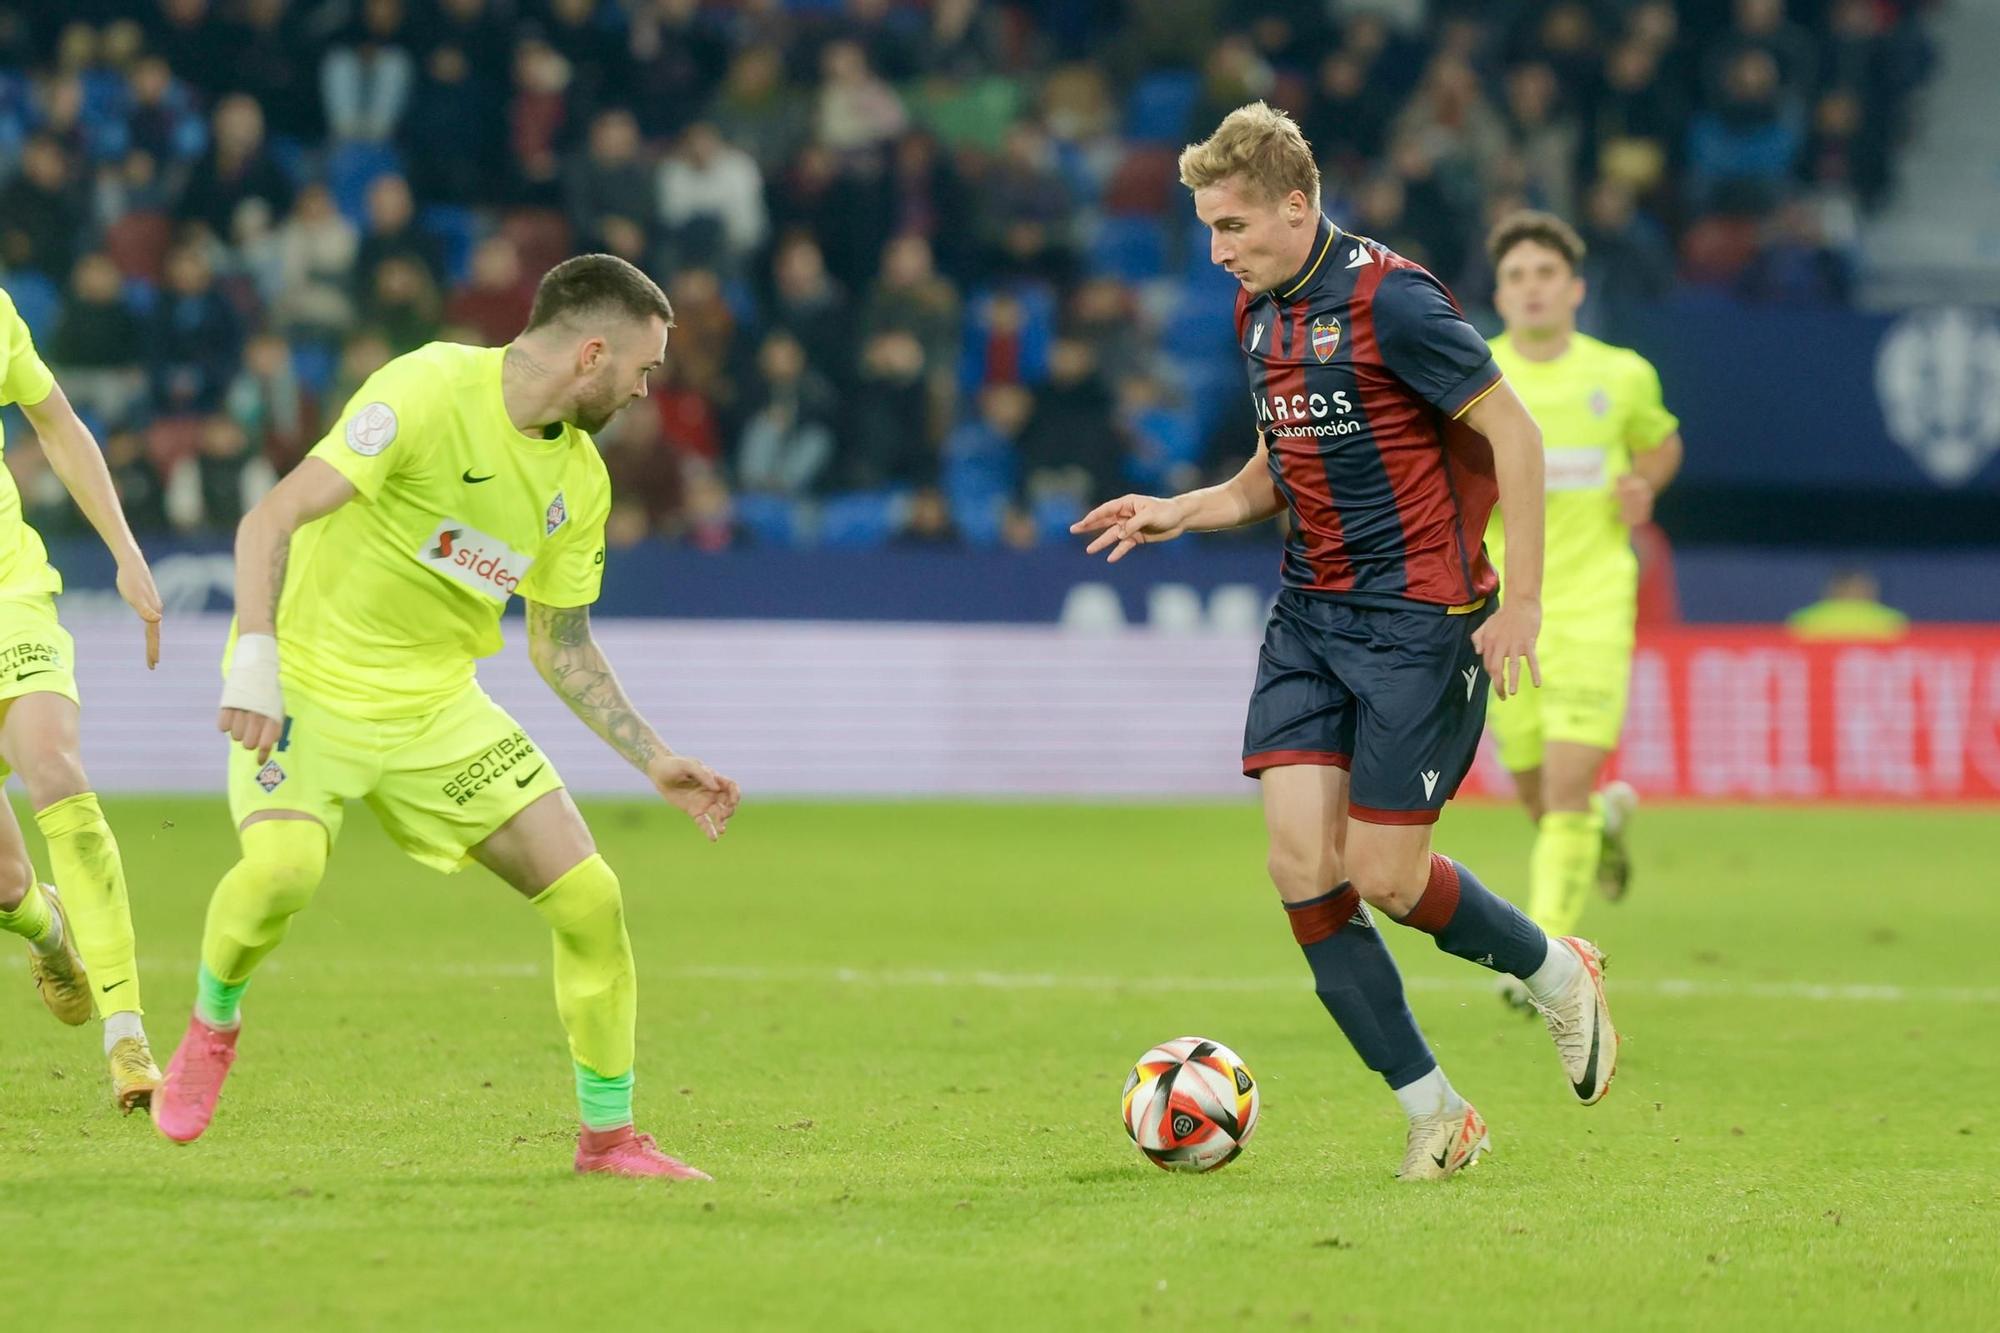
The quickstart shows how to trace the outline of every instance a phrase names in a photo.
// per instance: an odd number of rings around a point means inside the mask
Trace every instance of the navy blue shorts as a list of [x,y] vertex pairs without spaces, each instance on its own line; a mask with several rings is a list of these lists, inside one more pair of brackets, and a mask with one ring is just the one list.
[[1374,606],[1288,589],[1280,594],[1267,629],[1246,724],[1243,767],[1247,777],[1285,765],[1334,765],[1350,771],[1350,816],[1368,823],[1403,824],[1433,823],[1472,765],[1484,725],[1488,688],[1471,635],[1495,610],[1494,601],[1469,614]]

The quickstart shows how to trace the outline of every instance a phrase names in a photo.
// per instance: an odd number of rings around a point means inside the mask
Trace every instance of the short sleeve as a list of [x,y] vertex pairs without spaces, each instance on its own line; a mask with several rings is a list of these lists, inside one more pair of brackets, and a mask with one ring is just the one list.
[[1632,405],[1626,428],[1626,443],[1632,450],[1643,451],[1657,447],[1679,428],[1678,418],[1664,407],[1661,383],[1656,369],[1644,358],[1634,354],[1631,359],[1633,367],[1630,383],[1629,400]]
[[[605,530],[610,508],[610,485],[601,460],[593,456],[581,490],[586,493],[566,495],[566,501],[576,504],[571,515],[542,546],[518,591],[522,599],[558,608],[589,606],[599,598],[606,554]],[[595,445],[586,442],[584,446],[595,453]]]
[[54,376],[38,354],[30,331],[18,312],[10,296],[0,291],[0,329],[4,329],[5,357],[4,374],[0,374],[0,404],[18,404],[31,407],[47,398],[55,383]]
[[1428,273],[1415,267],[1392,269],[1382,276],[1373,297],[1371,309],[1380,356],[1387,369],[1425,400],[1449,416],[1458,417],[1502,378],[1487,343],[1464,318],[1445,289]]
[[339,418],[308,454],[331,465],[347,479],[364,499],[373,500],[391,476],[408,468],[424,444],[426,403],[438,392],[435,382],[425,386],[422,368],[399,357],[369,377],[345,406]]

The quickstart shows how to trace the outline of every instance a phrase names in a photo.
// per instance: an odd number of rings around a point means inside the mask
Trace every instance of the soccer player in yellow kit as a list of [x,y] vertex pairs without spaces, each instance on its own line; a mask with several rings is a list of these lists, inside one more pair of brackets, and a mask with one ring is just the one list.
[[556,1004],[570,1041],[582,1125],[577,1171],[706,1180],[632,1127],[637,985],[618,883],[550,762],[475,680],[475,661],[501,648],[500,615],[513,594],[525,600],[530,655],[544,679],[585,722],[715,840],[740,799],[736,784],[667,747],[634,709],[591,635],[588,608],[599,594],[611,486],[591,434],[638,396],[663,360],[673,311],[658,286],[629,263],[604,254],[564,261],[542,278],[526,330],[504,349],[433,343],[392,361],[363,384],[324,439],[240,524],[236,549],[237,632],[229,657],[218,726],[233,738],[227,783],[242,854],[210,899],[194,1014],[152,1106],[156,1126],[184,1143],[206,1130],[236,1050],[241,992],[319,884],[347,802],[364,799],[408,856],[447,873],[475,860],[527,897],[553,930]]
[[[26,524],[12,475],[0,468],[0,782],[11,771],[20,774],[48,847],[50,867],[63,890],[38,882],[11,806],[0,800],[0,929],[27,939],[31,975],[47,1007],[66,1024],[81,1025],[96,1011],[102,1018],[114,1099],[126,1112],[147,1103],[160,1079],[144,1034],[134,939],[120,850],[81,765],[73,641],[57,620],[54,598],[63,585],[37,533]],[[10,297],[0,291],[0,403],[18,404],[39,438],[46,459],[116,559],[118,592],[146,624],[147,667],[157,665],[162,606],[148,566],[133,537],[98,445],[46,367]]]
[[[1505,333],[1491,341],[1495,359],[1544,432],[1547,495],[1540,685],[1494,701],[1488,716],[1501,756],[1538,831],[1531,859],[1529,914],[1551,937],[1575,933],[1592,883],[1600,878],[1608,896],[1622,896],[1630,872],[1623,836],[1634,798],[1622,783],[1598,793],[1599,777],[1622,732],[1633,646],[1638,572],[1630,530],[1650,520],[1655,497],[1671,482],[1683,455],[1677,420],[1663,405],[1658,374],[1641,355],[1578,333],[1575,320],[1584,296],[1582,241],[1568,224],[1547,213],[1520,211],[1501,220],[1488,241]],[[1504,531],[1496,513],[1486,539],[1497,565],[1504,547]]]

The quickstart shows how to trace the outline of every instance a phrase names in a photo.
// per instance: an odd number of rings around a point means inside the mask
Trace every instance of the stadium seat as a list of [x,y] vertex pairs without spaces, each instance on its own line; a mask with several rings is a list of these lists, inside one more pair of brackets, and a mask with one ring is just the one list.
[[1153,217],[1164,217],[1176,201],[1177,175],[1177,155],[1174,149],[1156,145],[1139,145],[1127,152],[1113,173],[1104,191],[1103,206],[1111,214]]
[[393,148],[385,145],[360,142],[346,142],[334,148],[327,161],[327,185],[340,211],[359,227],[366,226],[366,198],[369,187],[380,176],[400,172],[400,158]]
[[895,491],[854,492],[831,497],[821,505],[819,517],[819,541],[822,546],[843,549],[871,549],[886,545],[894,535],[906,501],[905,494]]
[[454,205],[432,205],[422,210],[418,220],[421,229],[438,240],[443,250],[446,283],[454,286],[463,283],[469,275],[472,252],[479,238],[479,224],[477,215],[472,209]]
[[1089,267],[1095,272],[1112,275],[1128,282],[1144,282],[1161,275],[1166,268],[1165,240],[1159,223],[1148,217],[1110,217],[1103,220],[1092,239],[1089,251]]
[[561,212],[553,209],[522,208],[510,211],[501,223],[500,231],[516,244],[524,272],[539,275],[571,255],[573,240],[569,222]]
[[742,494],[735,497],[733,503],[736,518],[757,546],[784,549],[796,549],[804,544],[805,516],[801,502],[782,496],[755,494]]
[[104,237],[104,251],[126,276],[157,283],[161,277],[166,253],[171,244],[172,222],[166,215],[154,212],[140,211],[126,214],[107,226]]
[[302,387],[324,399],[333,387],[337,373],[339,354],[337,347],[328,343],[302,339],[294,344],[292,350],[293,370]]
[[37,271],[17,270],[6,274],[4,285],[20,315],[37,341],[46,342],[52,335],[61,304],[60,291],[52,280]]
[[1180,147],[1189,141],[1189,121],[1200,93],[1199,77],[1195,72],[1186,70],[1161,70],[1142,76],[1132,93],[1127,106],[1125,133],[1131,139]]
[[1043,495],[1033,502],[1031,511],[1039,538],[1045,540],[1067,532],[1069,527],[1086,513],[1086,505],[1082,497],[1068,494],[1056,493]]

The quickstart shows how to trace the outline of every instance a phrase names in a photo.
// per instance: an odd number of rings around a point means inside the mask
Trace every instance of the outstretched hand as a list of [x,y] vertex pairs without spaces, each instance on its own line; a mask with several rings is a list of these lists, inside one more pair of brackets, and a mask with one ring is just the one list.
[[1092,555],[1111,547],[1108,561],[1115,563],[1136,546],[1171,540],[1185,532],[1187,519],[1182,506],[1177,499],[1130,494],[1101,504],[1070,527],[1072,534],[1098,533],[1085,550]]

